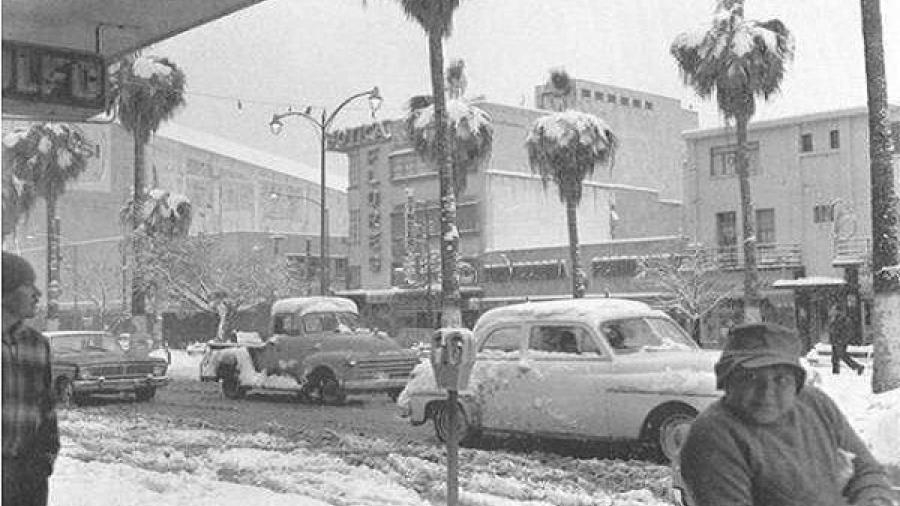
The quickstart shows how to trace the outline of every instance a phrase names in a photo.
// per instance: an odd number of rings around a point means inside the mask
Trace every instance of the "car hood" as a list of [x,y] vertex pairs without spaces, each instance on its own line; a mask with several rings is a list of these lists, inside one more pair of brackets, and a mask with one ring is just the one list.
[[66,362],[81,365],[101,365],[106,364],[139,363],[167,364],[163,359],[148,356],[145,354],[135,355],[113,351],[109,352],[93,351],[85,351],[83,352],[71,352],[55,353],[53,356],[53,361],[58,362]]

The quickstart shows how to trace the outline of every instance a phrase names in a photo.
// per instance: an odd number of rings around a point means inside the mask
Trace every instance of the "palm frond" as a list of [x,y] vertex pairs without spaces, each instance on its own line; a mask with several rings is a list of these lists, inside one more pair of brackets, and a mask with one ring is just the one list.
[[531,126],[526,141],[530,166],[533,172],[540,175],[545,188],[552,181],[557,187],[561,201],[580,204],[584,179],[592,174],[598,165],[612,164],[618,147],[618,139],[605,122],[592,114],[571,110],[539,117]]
[[115,83],[112,89],[115,100],[118,116],[123,126],[130,132],[138,137],[138,142],[146,143],[150,134],[156,132],[161,124],[172,117],[178,109],[185,104],[184,94],[186,78],[182,70],[167,58],[152,56],[126,57],[121,63],[115,75]]
[[56,196],[63,194],[67,183],[79,177],[86,170],[87,158],[93,155],[93,148],[81,130],[71,124],[57,123],[38,123],[26,128],[20,128],[4,137],[4,157],[9,163],[12,175],[33,187],[35,194],[42,198],[46,198],[52,194]]
[[460,5],[460,0],[398,0],[402,8],[407,17],[414,20],[422,26],[426,33],[438,35],[442,38],[448,37],[452,31],[452,21],[453,15]]
[[767,100],[780,89],[788,62],[793,58],[794,44],[791,34],[780,20],[774,19],[763,22],[745,20],[743,16],[743,2],[739,0],[720,0],[713,22],[707,30],[682,33],[673,41],[670,52],[677,62],[685,83],[693,88],[700,98],[709,98],[715,93],[719,108],[727,120],[742,114],[750,118],[755,112],[755,97],[759,96]]
[[549,83],[556,94],[561,95],[568,95],[572,93],[573,89],[573,81],[568,73],[562,68],[550,69]]
[[[457,195],[462,195],[466,186],[467,172],[476,167],[490,155],[493,139],[493,125],[491,116],[484,110],[460,99],[447,100],[447,124],[450,140],[449,152],[454,173],[455,186]],[[437,149],[434,106],[429,103],[426,107],[411,108],[406,120],[407,133],[415,151],[426,160],[437,161]],[[418,96],[410,100],[410,106],[415,100],[418,106],[431,101],[418,100]]]

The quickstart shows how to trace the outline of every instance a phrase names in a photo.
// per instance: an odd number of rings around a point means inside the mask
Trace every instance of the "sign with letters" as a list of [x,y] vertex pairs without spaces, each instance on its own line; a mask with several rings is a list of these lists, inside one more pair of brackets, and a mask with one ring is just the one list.
[[106,105],[106,67],[104,59],[98,55],[91,53],[67,50],[11,41],[2,40],[2,94],[4,101],[4,112],[8,111],[7,102],[12,101],[12,106],[19,104],[24,110],[29,105],[58,105],[82,111],[89,111],[96,114],[104,110]]

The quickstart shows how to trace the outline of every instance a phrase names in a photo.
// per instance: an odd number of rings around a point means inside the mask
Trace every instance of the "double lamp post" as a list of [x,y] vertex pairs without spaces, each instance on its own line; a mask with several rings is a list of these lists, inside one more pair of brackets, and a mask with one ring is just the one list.
[[303,112],[288,110],[287,112],[274,114],[269,124],[272,133],[278,135],[284,127],[282,119],[291,116],[299,116],[309,121],[318,129],[320,144],[320,270],[320,294],[324,296],[329,294],[328,263],[327,253],[328,231],[327,223],[328,215],[326,204],[326,155],[329,130],[337,114],[348,104],[357,98],[368,97],[370,111],[373,116],[383,101],[377,86],[369,90],[352,95],[339,104],[330,114],[323,108],[319,117],[312,116],[312,107],[307,107]]

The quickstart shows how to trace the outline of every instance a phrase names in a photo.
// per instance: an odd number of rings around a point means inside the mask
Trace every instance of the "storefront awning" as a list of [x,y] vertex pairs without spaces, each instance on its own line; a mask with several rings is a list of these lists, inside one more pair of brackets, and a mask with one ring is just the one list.
[[804,277],[793,279],[780,279],[773,282],[771,287],[778,289],[794,289],[841,286],[846,284],[845,280],[835,277],[815,276]]

